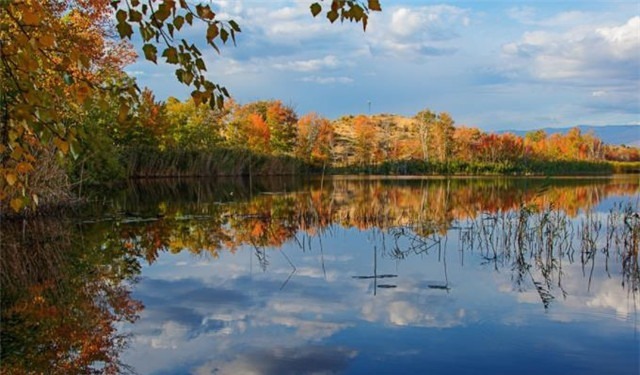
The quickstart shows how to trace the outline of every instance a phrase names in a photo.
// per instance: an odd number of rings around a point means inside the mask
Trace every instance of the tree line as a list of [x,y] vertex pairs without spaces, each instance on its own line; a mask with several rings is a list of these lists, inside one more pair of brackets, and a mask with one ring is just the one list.
[[[585,133],[576,127],[563,134],[547,134],[542,130],[534,130],[522,137],[509,133],[500,134],[485,132],[475,127],[457,126],[451,115],[445,112],[439,113],[426,109],[411,117],[386,114],[344,116],[335,120],[330,120],[314,112],[299,115],[292,106],[277,100],[265,100],[242,104],[230,100],[221,108],[198,107],[192,99],[186,101],[170,98],[165,102],[155,100],[151,92],[145,89],[137,114],[126,128],[114,129],[116,136],[100,143],[108,142],[136,161],[135,166],[125,159],[128,176],[181,175],[212,175],[300,173],[302,169],[258,168],[252,160],[284,160],[299,166],[305,171],[321,171],[346,172],[363,171],[387,173],[453,173],[472,174],[493,173],[526,172],[518,166],[534,166],[530,173],[552,172],[544,166],[577,164],[584,168],[574,172],[607,172],[611,162],[640,162],[640,148],[605,144],[591,132]],[[202,154],[220,155],[221,149],[238,161],[243,160],[243,164],[225,168],[204,168],[197,165],[203,163]],[[181,151],[185,168],[177,171],[174,163],[161,163],[157,160],[176,158],[175,150]],[[161,170],[163,165],[173,168],[173,172]],[[150,163],[157,166],[156,171],[147,169]],[[147,154],[144,163],[139,162],[142,153]]]
[[[314,113],[300,115],[290,106],[274,99],[243,104],[232,101],[227,89],[205,78],[206,65],[198,45],[181,37],[188,27],[202,27],[207,45],[217,51],[242,31],[234,20],[221,20],[211,5],[171,0],[158,0],[153,7],[142,1],[73,0],[57,1],[24,0],[0,1],[0,202],[1,212],[61,203],[72,199],[71,189],[139,176],[162,176],[300,173],[310,171],[389,173],[541,173],[552,164],[555,172],[611,172],[611,167],[600,162],[610,160],[638,161],[638,149],[603,145],[598,139],[577,129],[564,136],[536,133],[523,137],[489,134],[473,128],[456,127],[451,115],[424,110],[408,120],[395,115],[349,116],[332,121]],[[134,34],[141,38],[143,58],[156,63],[160,58],[174,67],[177,80],[193,89],[189,99],[158,101],[150,90],[141,90],[123,69],[137,58],[130,40]],[[325,3],[311,2],[310,12],[314,17],[323,13],[330,22],[349,20],[366,28],[369,11],[381,11],[379,1],[334,0]]]

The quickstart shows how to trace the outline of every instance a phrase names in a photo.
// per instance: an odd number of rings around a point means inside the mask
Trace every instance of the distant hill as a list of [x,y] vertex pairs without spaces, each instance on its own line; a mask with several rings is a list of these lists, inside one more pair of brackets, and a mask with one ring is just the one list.
[[[601,126],[579,125],[578,127],[583,133],[592,132],[606,144],[619,145],[623,145],[640,147],[640,125],[617,125]],[[562,128],[542,128],[549,135],[556,133],[565,133],[573,127],[566,127]],[[521,131],[523,130],[503,130],[496,133],[513,133],[520,136],[523,136],[532,130]]]

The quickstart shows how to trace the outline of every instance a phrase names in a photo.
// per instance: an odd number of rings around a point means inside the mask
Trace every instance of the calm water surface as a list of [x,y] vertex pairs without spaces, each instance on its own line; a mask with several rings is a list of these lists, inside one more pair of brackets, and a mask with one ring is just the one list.
[[257,181],[228,180],[158,181],[137,184],[95,207],[102,214],[84,214],[74,218],[3,224],[2,361],[7,373],[24,370],[66,373],[93,367],[99,372],[130,370],[146,374],[639,374],[640,348],[638,244],[640,240],[639,176],[599,179],[370,179],[357,177],[304,181],[284,179]]

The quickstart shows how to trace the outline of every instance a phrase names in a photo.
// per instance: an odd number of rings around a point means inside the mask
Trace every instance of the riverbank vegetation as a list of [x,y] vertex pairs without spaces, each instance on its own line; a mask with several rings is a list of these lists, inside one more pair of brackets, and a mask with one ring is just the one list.
[[436,113],[426,109],[412,117],[385,114],[345,116],[332,121],[314,113],[299,115],[292,108],[278,100],[258,101],[242,105],[230,100],[221,110],[197,105],[191,100],[183,102],[171,97],[166,102],[156,101],[150,91],[144,91],[140,113],[153,116],[133,118],[129,125],[112,130],[98,143],[113,145],[102,155],[96,154],[96,147],[91,148],[94,158],[86,158],[84,177],[88,182],[101,182],[97,170],[104,174],[104,163],[120,170],[114,175],[121,178],[290,174],[313,173],[347,174],[352,173],[405,175],[409,174],[518,175],[605,174],[640,172],[640,149],[626,146],[607,145],[590,133],[582,133],[577,127],[565,134],[548,135],[543,131],[533,131],[522,137],[510,133],[502,134],[488,133],[474,127],[456,126],[449,113]]
[[[640,171],[640,148],[606,145],[595,136],[575,128],[563,136],[536,130],[524,136],[488,133],[474,127],[457,125],[450,114],[426,109],[410,117],[385,114],[344,116],[333,121],[316,113],[298,114],[293,107],[275,99],[241,104],[230,99],[226,89],[205,79],[206,66],[199,49],[173,33],[199,22],[207,28],[206,41],[216,49],[241,31],[234,20],[220,21],[208,6],[191,7],[185,2],[164,1],[154,10],[136,2],[111,1],[49,2],[25,0],[0,3],[0,26],[2,69],[0,152],[0,212],[15,211],[59,204],[81,194],[85,186],[111,184],[138,177],[163,177],[329,173],[430,174],[601,174]],[[150,90],[140,90],[124,68],[137,57],[129,41],[134,31],[142,37],[144,58],[156,62],[159,54],[175,67],[178,80],[194,89],[189,100],[158,100]],[[339,18],[359,22],[366,27],[367,11],[381,9],[377,0],[336,2],[324,9],[332,22]],[[315,2],[310,10],[315,17],[323,8]]]

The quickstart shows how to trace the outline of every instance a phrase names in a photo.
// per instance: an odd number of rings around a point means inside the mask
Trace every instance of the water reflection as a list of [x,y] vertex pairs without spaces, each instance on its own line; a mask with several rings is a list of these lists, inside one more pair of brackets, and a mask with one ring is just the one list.
[[[636,292],[640,280],[637,261],[639,228],[636,200],[615,204],[607,215],[599,215],[593,211],[600,201],[612,195],[633,196],[638,193],[638,181],[631,179],[610,183],[606,180],[523,180],[511,179],[489,180],[390,180],[336,179],[301,187],[280,181],[267,187],[257,186],[255,195],[238,185],[190,184],[167,184],[135,185],[120,210],[129,213],[136,209],[137,216],[128,218],[121,234],[126,246],[142,252],[149,263],[153,263],[161,252],[188,251],[195,254],[206,253],[216,258],[221,250],[234,252],[243,245],[252,248],[257,261],[264,271],[269,266],[267,248],[278,248],[293,240],[303,252],[311,249],[311,237],[318,237],[322,256],[322,234],[333,227],[350,228],[380,232],[381,241],[373,239],[373,273],[352,277],[374,280],[374,295],[377,288],[395,288],[393,283],[378,283],[379,279],[397,277],[392,274],[378,274],[376,263],[379,250],[398,260],[436,248],[439,253],[454,230],[462,252],[479,251],[484,259],[497,267],[512,267],[516,273],[514,282],[519,286],[526,285],[525,278],[535,285],[545,308],[554,297],[550,290],[555,277],[561,293],[561,259],[573,262],[577,250],[582,265],[593,264],[599,252],[604,254],[607,273],[612,252],[618,258],[613,261],[622,266],[623,282]],[[179,199],[142,201],[150,198],[180,192]],[[291,267],[290,277],[297,269],[283,252]],[[541,272],[541,278],[533,277],[532,269]],[[430,287],[449,289],[447,283]],[[384,240],[385,233],[394,240]],[[153,189],[165,189],[161,194]],[[231,197],[236,200],[224,202]]]
[[130,296],[129,283],[141,268],[136,256],[120,247],[106,246],[105,242],[96,242],[91,234],[84,235],[69,219],[35,219],[22,221],[3,220],[2,225],[2,253],[0,259],[2,294],[1,327],[2,373],[10,374],[41,373],[64,374],[115,374],[127,372],[128,366],[120,361],[120,355],[126,344],[126,335],[117,331],[123,322],[134,322],[143,305]]
[[[99,210],[107,213],[86,218],[77,227],[90,260],[102,253],[113,254],[74,266],[92,275],[100,269],[117,270],[125,263],[127,272],[114,273],[110,287],[142,272],[128,301],[141,300],[145,306],[137,323],[120,327],[119,333],[132,332],[131,345],[122,358],[140,373],[258,374],[317,373],[630,373],[638,370],[638,246],[640,235],[638,208],[640,181],[634,176],[620,179],[462,179],[404,180],[345,178],[304,181],[289,179],[259,181],[251,187],[243,180],[153,182],[134,185]],[[32,300],[22,288],[16,294]]]
[[[588,372],[627,373],[637,371],[638,293],[637,237],[638,178],[615,180],[368,180],[347,178],[304,183],[282,180],[245,190],[241,184],[214,185],[177,183],[163,189],[182,193],[179,204],[156,193],[157,185],[137,185],[115,210],[132,213],[122,241],[140,249],[152,264],[135,295],[144,301],[154,301],[143,315],[129,359],[143,372],[206,373],[290,373],[479,373],[584,373]],[[329,367],[314,366],[315,362],[294,352],[311,353]],[[135,359],[151,355],[154,365]],[[496,345],[485,345],[489,335]]]

